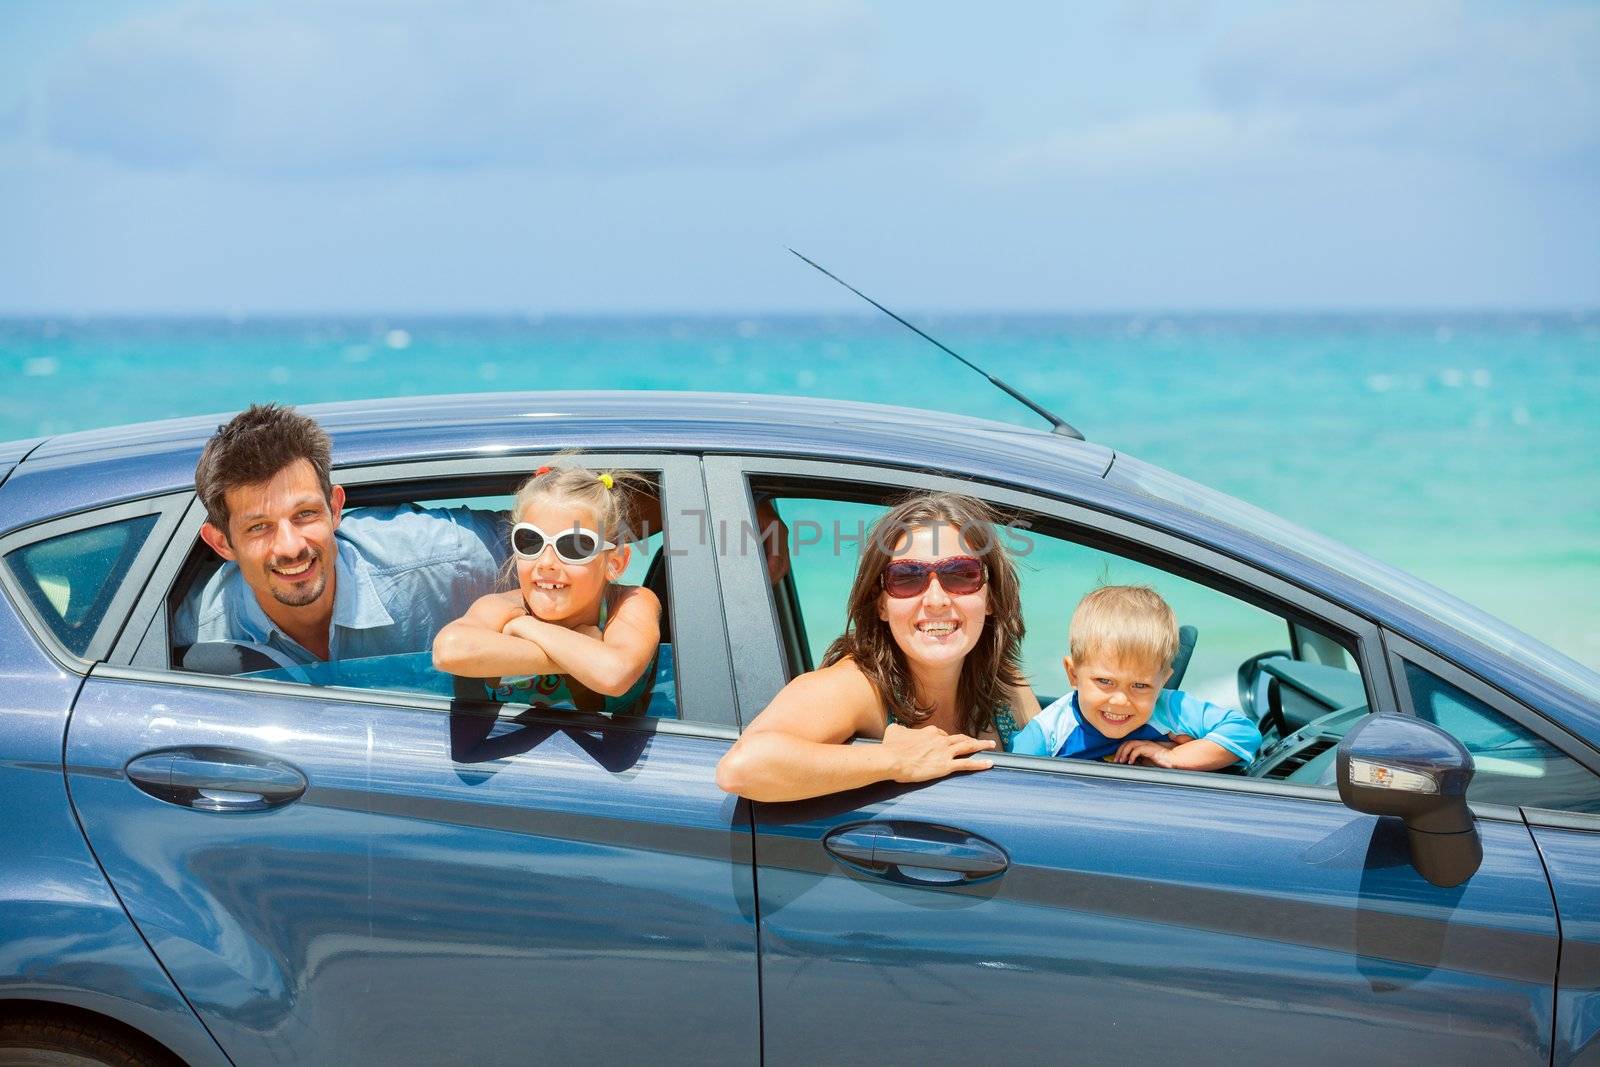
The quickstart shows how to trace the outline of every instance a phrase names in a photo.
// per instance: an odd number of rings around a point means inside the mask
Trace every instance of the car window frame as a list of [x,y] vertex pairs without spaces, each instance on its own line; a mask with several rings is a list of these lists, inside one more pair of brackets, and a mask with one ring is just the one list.
[[[1299,618],[1325,630],[1348,636],[1354,644],[1351,655],[1366,687],[1369,712],[1401,713],[1380,624],[1310,589],[1203,544],[1095,506],[1091,501],[1104,495],[1104,483],[1093,483],[1093,494],[1075,500],[1070,486],[1059,482],[1045,489],[851,461],[809,460],[744,454],[706,456],[707,494],[715,521],[727,520],[734,534],[738,518],[753,522],[755,496],[750,482],[770,478],[825,488],[830,483],[902,491],[930,490],[964,493],[1006,510],[1048,517],[1083,535],[1082,542],[1236,597],[1293,623]],[[748,723],[784,685],[782,644],[771,596],[760,585],[763,576],[756,565],[738,566],[738,553],[719,552],[716,557],[728,599],[728,625],[741,723]],[[1341,803],[1335,789],[1274,780],[993,753],[996,767],[1033,772],[1101,777]],[[1522,812],[1514,805],[1471,803],[1474,814],[1497,821],[1522,823]],[[879,743],[858,738],[856,744]]]
[[[699,718],[609,717],[565,710],[555,710],[547,720],[532,708],[532,717],[559,724],[654,730],[731,738],[736,736],[728,642],[724,632],[716,570],[708,545],[668,532],[666,561],[680,714],[688,706],[703,709]],[[187,507],[133,611],[132,620],[108,661],[93,671],[98,676],[317,699],[333,699],[443,713],[468,707],[495,708],[498,714],[531,714],[528,707],[449,699],[402,691],[311,686],[296,682],[186,672],[169,665],[168,606],[173,587],[197,543],[205,509],[191,491]],[[334,468],[333,482],[357,491],[415,486],[415,499],[463,495],[456,491],[473,478],[491,479],[528,475],[530,456],[518,454],[443,460],[393,461]],[[585,464],[660,472],[664,483],[663,515],[681,512],[691,516],[705,509],[704,482],[698,455],[658,451],[584,453]]]
[[[763,476],[802,482],[876,486],[890,493],[923,490],[964,493],[986,501],[1000,509],[1046,516],[1071,528],[1076,541],[1205,585],[1267,610],[1291,623],[1297,614],[1322,628],[1349,635],[1356,647],[1352,654],[1366,683],[1369,708],[1395,707],[1378,625],[1305,588],[1208,547],[1071,499],[1066,492],[1054,494],[939,474],[842,462],[798,460],[755,456],[707,456],[706,461],[707,488],[714,516],[721,518],[754,512],[749,480]],[[762,589],[760,611],[752,610],[743,598],[728,605],[730,635],[760,630],[782,657],[770,596]],[[735,655],[736,678],[745,669],[746,683],[741,689],[741,711],[750,711],[746,693],[763,708],[777,693],[770,680],[749,675],[755,665]],[[725,590],[742,584],[739,568],[726,564],[735,554],[719,552]],[[750,650],[771,656],[768,649]],[[1286,614],[1284,604],[1296,609]]]
[[38,611],[6,563],[0,562],[0,584],[17,614],[54,662],[74,674],[86,675],[94,664],[110,656],[127,628],[136,602],[141,599],[160,560],[181,523],[185,505],[193,493],[179,492],[140,498],[58,517],[11,531],[0,538],[0,561],[12,552],[63,536],[132,519],[159,516],[139,548],[81,655],[70,650],[58,637],[53,626]]
[[[1567,730],[1553,719],[1511,696],[1487,681],[1405,637],[1384,627],[1383,638],[1400,714],[1417,717],[1410,686],[1405,677],[1405,668],[1408,663],[1432,674],[1477,700],[1537,737],[1593,774],[1600,780],[1600,753],[1583,738]],[[1544,809],[1534,805],[1525,805],[1520,807],[1525,815],[1533,811],[1555,811],[1561,809]],[[1565,813],[1593,817],[1588,813]]]

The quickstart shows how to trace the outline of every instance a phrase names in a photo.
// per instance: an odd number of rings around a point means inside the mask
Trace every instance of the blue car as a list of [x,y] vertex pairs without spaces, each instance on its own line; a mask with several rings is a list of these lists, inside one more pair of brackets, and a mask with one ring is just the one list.
[[[559,449],[641,472],[656,485],[666,526],[635,551],[632,578],[661,594],[665,646],[645,714],[486,704],[482,684],[434,673],[426,653],[303,667],[175,642],[172,620],[219,564],[200,539],[193,467],[218,418],[173,421],[0,446],[0,1063],[151,1064],[853,1063],[1018,1062],[1597,1064],[1600,1060],[1600,676],[1415,579],[1107,447],[1029,428],[867,404],[721,395],[531,393],[357,403],[305,409],[329,429],[348,509],[409,503],[504,510],[519,479]],[[994,505],[1022,574],[1027,673],[1042,701],[1060,695],[1067,620],[1080,594],[1106,580],[1150,583],[1173,604],[1188,638],[1172,684],[1244,710],[1263,733],[1259,758],[1232,773],[1199,773],[1000,754],[991,770],[914,786],[889,783],[807,801],[757,805],[719,791],[713,770],[742,728],[837,635],[864,525],[907,489],[956,489]],[[753,538],[757,501],[770,501],[789,533],[787,565],[775,568]]]

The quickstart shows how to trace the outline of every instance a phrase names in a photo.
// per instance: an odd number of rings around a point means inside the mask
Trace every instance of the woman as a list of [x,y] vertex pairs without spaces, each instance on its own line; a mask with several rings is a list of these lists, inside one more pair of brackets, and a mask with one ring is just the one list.
[[[991,513],[981,502],[958,494],[922,494],[900,503],[878,521],[867,541],[849,599],[846,633],[829,647],[820,668],[793,679],[761,713],[719,763],[716,780],[721,788],[753,800],[775,802],[818,796],[888,780],[912,783],[990,767],[992,761],[966,758],[1002,743],[1040,710],[1019,669],[1023,630],[1016,573],[998,538]],[[882,739],[878,746],[849,746],[854,736]]]

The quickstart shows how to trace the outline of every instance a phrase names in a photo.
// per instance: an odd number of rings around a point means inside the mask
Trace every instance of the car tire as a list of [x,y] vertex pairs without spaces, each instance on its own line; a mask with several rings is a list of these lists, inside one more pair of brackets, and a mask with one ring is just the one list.
[[67,1018],[0,1019],[0,1067],[176,1067],[177,1060],[153,1043],[131,1034],[126,1035],[98,1028],[79,1020]]

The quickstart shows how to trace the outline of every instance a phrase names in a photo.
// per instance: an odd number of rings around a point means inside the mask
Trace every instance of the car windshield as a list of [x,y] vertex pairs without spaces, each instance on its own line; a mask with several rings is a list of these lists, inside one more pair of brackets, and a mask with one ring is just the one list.
[[[402,654],[328,661],[250,672],[242,677],[294,682],[311,685],[420,694],[448,699],[485,701],[489,699],[481,680],[457,677],[434,669],[430,651]],[[676,714],[675,669],[670,645],[663,644],[657,661],[656,678],[649,704],[648,715],[671,717]]]
[[1540,641],[1423,580],[1263,510],[1126,455],[1119,453],[1106,479],[1145,494],[1226,523],[1319,562],[1367,586],[1401,600],[1421,612],[1445,622],[1472,639],[1511,658],[1590,701],[1600,702],[1600,675]]

